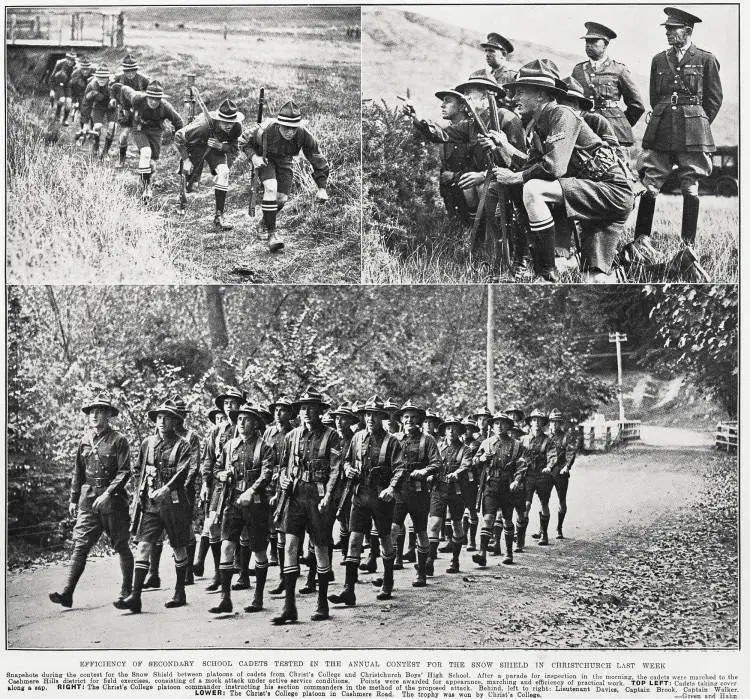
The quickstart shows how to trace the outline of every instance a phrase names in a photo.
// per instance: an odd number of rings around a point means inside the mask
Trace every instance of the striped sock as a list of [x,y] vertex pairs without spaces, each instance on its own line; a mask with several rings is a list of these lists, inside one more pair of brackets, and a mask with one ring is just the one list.
[[275,231],[277,210],[277,205],[275,200],[267,200],[263,199],[261,206],[263,222],[268,231]]

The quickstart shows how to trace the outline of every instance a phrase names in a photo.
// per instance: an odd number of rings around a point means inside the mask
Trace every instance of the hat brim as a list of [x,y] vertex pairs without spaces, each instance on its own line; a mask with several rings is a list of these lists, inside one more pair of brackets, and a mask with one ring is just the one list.
[[420,416],[420,421],[424,421],[426,418],[426,411],[422,409],[415,407],[406,407],[408,408],[403,408],[396,412],[396,418],[400,421],[405,413],[410,411],[417,412]]
[[514,426],[515,422],[510,416],[506,415],[497,415],[499,416],[494,416],[491,420],[492,423],[500,421],[504,421],[509,423]]
[[611,37],[604,36],[600,34],[591,34],[587,33],[587,34],[579,38],[584,40],[589,39],[600,39],[604,40],[608,42],[612,40],[612,38],[617,38],[615,37]]
[[450,89],[445,90],[441,90],[434,93],[437,98],[441,100],[448,96],[452,96],[462,101],[466,98],[460,92]]
[[456,426],[460,428],[465,431],[466,429],[466,425],[459,421],[450,420],[442,423],[439,428],[443,433],[448,426]]
[[252,410],[233,410],[229,412],[229,417],[232,422],[236,422],[239,415],[242,414],[257,418],[257,419],[262,425],[266,423],[266,421],[261,414],[256,411]]
[[164,414],[169,415],[175,417],[181,421],[184,421],[184,416],[176,410],[168,408],[161,407],[153,410],[148,411],[148,416],[150,421],[155,423],[156,419],[159,414]]
[[585,111],[589,111],[594,107],[594,102],[590,99],[581,94],[575,93],[566,92],[566,96],[576,100],[581,108]]
[[81,409],[82,412],[87,415],[95,408],[104,408],[109,410],[112,417],[119,415],[119,410],[115,407],[109,404],[96,402],[83,406]]
[[529,416],[523,421],[527,424],[531,424],[530,423],[532,419],[536,419],[541,420],[545,422],[549,422],[549,418],[545,415],[546,416]]
[[214,403],[218,409],[224,412],[223,405],[224,400],[228,398],[233,398],[241,400],[241,406],[247,402],[245,398],[234,394],[221,394],[214,399]]
[[381,415],[383,418],[388,419],[390,418],[390,413],[388,410],[377,408],[367,407],[369,408],[361,407],[356,413],[356,415],[361,415],[363,416],[368,413]]
[[323,401],[311,400],[305,400],[301,401],[295,401],[293,404],[296,409],[298,409],[304,405],[314,405],[319,407],[323,410],[327,410],[330,409],[331,405]]
[[220,115],[218,110],[210,111],[209,114],[210,118],[228,123],[240,123],[244,121],[245,117],[243,113],[238,111],[232,119],[229,119]]
[[269,404],[269,411],[273,414],[277,407],[286,407],[291,411],[295,411],[295,407],[293,403],[288,403],[284,402],[282,403],[275,403]]
[[278,126],[283,126],[291,128],[298,128],[305,127],[308,122],[306,119],[302,119],[299,121],[294,123],[290,123],[283,121],[279,121],[279,117],[275,117],[273,123],[280,125]]
[[456,86],[455,91],[461,93],[461,90],[467,88],[475,88],[487,91],[493,92],[501,97],[505,97],[507,93],[505,87],[505,86],[496,85],[486,82],[478,80],[470,80]]
[[518,80],[511,83],[504,84],[503,88],[512,95],[517,87],[536,87],[547,91],[555,96],[567,96],[567,87],[563,82],[555,79],[554,86],[548,82],[529,78],[530,79]]

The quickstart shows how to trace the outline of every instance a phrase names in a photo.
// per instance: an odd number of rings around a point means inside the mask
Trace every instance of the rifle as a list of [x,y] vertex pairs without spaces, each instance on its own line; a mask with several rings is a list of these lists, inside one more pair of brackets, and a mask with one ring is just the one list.
[[[209,131],[209,138],[215,138],[215,131],[213,123],[207,108],[196,87],[194,85],[189,88],[200,108],[202,113],[204,116],[208,125]],[[210,147],[206,147],[199,161],[195,167],[199,172],[202,171],[204,161]]]
[[186,177],[184,170],[182,159],[180,159],[179,171],[180,179],[179,210],[181,214],[185,214],[187,205],[187,190]]
[[143,512],[144,504],[152,477],[147,475],[148,466],[144,462],[142,469],[141,478],[136,492],[136,496],[132,506],[130,532],[132,535],[136,535],[139,528]]
[[223,513],[226,506],[227,498],[230,492],[234,480],[233,476],[228,474],[226,480],[225,480],[217,502],[217,507],[214,513],[213,522],[211,523],[220,524],[223,518]]
[[[250,218],[254,218],[256,211],[256,202],[258,183],[257,173],[254,165],[251,159],[251,185],[249,202],[248,207],[248,214]],[[260,125],[262,121],[265,99],[265,91],[264,87],[261,87],[259,93],[257,117],[256,123]]]
[[341,499],[338,506],[336,513],[336,518],[338,519],[342,512],[346,502],[353,494],[355,484],[353,479],[347,479],[347,483]]
[[[185,122],[189,123],[194,119],[195,113],[195,100],[193,96],[193,92],[195,80],[195,74],[188,74],[187,77],[188,88],[183,102],[185,106]],[[187,183],[182,160],[181,158],[178,172],[180,176],[181,185],[179,201],[179,209],[180,213],[185,214],[187,203]]]

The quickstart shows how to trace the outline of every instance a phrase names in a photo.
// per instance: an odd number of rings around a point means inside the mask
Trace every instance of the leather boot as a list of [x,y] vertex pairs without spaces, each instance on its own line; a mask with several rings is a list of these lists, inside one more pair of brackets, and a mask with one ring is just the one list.
[[186,566],[175,568],[176,576],[176,583],[172,599],[165,603],[165,608],[174,608],[186,605],[185,583],[186,575]]
[[505,565],[511,565],[514,563],[513,556],[513,545],[514,533],[512,530],[509,532],[505,532],[506,555],[502,562]]
[[226,222],[223,217],[224,215],[223,211],[216,210],[213,221],[214,227],[220,230],[224,231],[233,230],[233,225]]
[[459,563],[460,552],[462,548],[460,542],[454,546],[451,564],[447,569],[446,572],[451,574],[455,574],[460,572]]
[[195,576],[202,577],[204,573],[205,558],[210,547],[209,537],[205,536],[201,536],[198,548],[198,555],[196,560],[193,565],[193,572]]
[[346,534],[341,536],[341,546],[342,558],[339,565],[346,566],[346,559],[349,545],[350,535]]
[[221,584],[221,580],[219,572],[220,559],[221,555],[221,542],[210,544],[211,549],[214,560],[214,565],[215,567],[213,580],[205,589],[212,592],[218,590]]
[[696,237],[699,212],[699,199],[698,195],[684,194],[683,201],[681,235],[683,242],[687,245],[694,246]]
[[224,569],[220,571],[221,581],[221,599],[218,605],[209,609],[210,613],[218,614],[231,613],[233,609],[231,598],[231,579],[233,573],[231,569]]
[[417,549],[417,579],[412,584],[413,587],[426,587],[426,569],[428,554],[422,552]]
[[469,552],[477,550],[476,541],[476,535],[478,527],[478,522],[470,522],[470,533],[469,544],[467,548]]
[[558,512],[557,531],[557,539],[564,539],[563,531],[562,528],[566,513]]
[[401,534],[397,536],[396,543],[396,547],[395,558],[393,564],[393,570],[402,570],[404,567],[403,551],[405,542],[405,536]]
[[134,560],[133,555],[129,547],[125,545],[119,555],[122,579],[121,590],[118,599],[121,600],[126,598],[132,592],[132,586],[134,566]]
[[[270,549],[268,562],[269,566],[278,566],[279,563],[278,558],[278,538],[274,537],[270,539]],[[257,565],[256,568],[257,571]]]
[[71,558],[71,564],[68,575],[67,581],[62,593],[53,592],[49,594],[50,601],[68,608],[72,606],[72,596],[76,586],[82,574],[86,564],[87,551],[77,545],[73,551]]
[[299,589],[299,594],[310,594],[316,592],[316,584],[317,562],[315,554],[313,553],[310,559],[306,585]]
[[380,541],[379,536],[371,536],[370,539],[371,543],[367,561],[359,566],[360,571],[371,573],[377,572],[377,558],[380,554]]
[[479,552],[472,556],[472,561],[481,567],[486,566],[486,557],[487,549],[489,545],[489,534],[482,533],[480,536],[480,545]]
[[141,613],[141,593],[143,585],[147,572],[147,568],[138,567],[136,566],[134,570],[132,590],[130,594],[123,599],[118,599],[113,603],[116,608],[123,610],[127,609],[134,613]]
[[188,544],[187,548],[188,558],[185,585],[194,585],[194,567],[193,563],[195,554],[196,546],[196,541],[194,540]]
[[452,530],[447,533],[446,538],[446,542],[444,546],[437,548],[437,552],[444,553],[452,553],[454,546],[454,542],[452,532]]
[[634,234],[635,241],[641,236],[651,236],[656,199],[656,195],[648,191],[641,194],[635,227]]
[[493,527],[494,539],[494,544],[491,553],[492,556],[502,556],[502,548],[501,544],[502,538],[502,531],[503,531],[501,526],[496,525]]
[[295,623],[298,619],[298,614],[295,601],[296,583],[298,577],[298,573],[288,573],[284,575],[285,597],[284,606],[280,615],[273,617],[272,622],[275,625],[282,625],[288,622]]
[[239,576],[236,583],[232,585],[232,590],[239,590],[250,589],[249,570],[249,565],[251,554],[249,546],[239,545]]
[[244,607],[244,611],[248,613],[253,613],[261,611],[263,608],[263,596],[268,570],[268,566],[260,566],[260,564],[256,564],[256,584],[253,599],[250,605]]
[[384,558],[383,561],[384,571],[381,591],[376,595],[376,599],[380,601],[391,600],[394,581],[393,570],[394,572],[394,558]]
[[548,537],[548,527],[550,519],[549,515],[545,517],[544,515],[540,514],[541,537],[538,543],[541,546],[545,546],[549,544]]
[[523,552],[525,544],[525,536],[528,523],[527,521],[526,523],[517,525],[517,544],[514,551],[518,553]]
[[434,562],[438,555],[437,553],[438,549],[438,542],[434,541],[430,541],[430,550],[428,558],[426,562],[425,571],[427,576],[434,576]]
[[416,562],[417,558],[416,553],[416,535],[414,531],[410,531],[408,534],[408,547],[406,552],[403,556],[403,562]]
[[150,554],[148,575],[143,585],[143,589],[157,589],[161,587],[161,583],[159,573],[160,560],[163,549],[163,544],[161,543],[152,545]]
[[469,541],[468,540],[468,534],[470,521],[468,516],[464,516],[462,519],[462,529],[463,533],[461,541],[462,546],[468,546]]
[[343,604],[347,606],[356,606],[355,586],[357,581],[358,569],[358,565],[356,561],[347,561],[346,566],[345,581],[343,589],[341,593],[328,596],[329,601],[335,604]]
[[268,592],[272,595],[278,595],[284,593],[286,584],[286,580],[285,576],[283,572],[285,559],[285,554],[283,546],[278,546],[278,552],[279,564],[280,578],[278,586]]
[[270,252],[275,252],[280,251],[284,248],[285,244],[283,240],[278,233],[274,230],[269,233],[268,243],[268,247]]
[[313,621],[317,621],[326,620],[330,618],[328,602],[328,592],[329,580],[326,572],[318,577],[318,591],[316,611],[312,614],[311,619]]

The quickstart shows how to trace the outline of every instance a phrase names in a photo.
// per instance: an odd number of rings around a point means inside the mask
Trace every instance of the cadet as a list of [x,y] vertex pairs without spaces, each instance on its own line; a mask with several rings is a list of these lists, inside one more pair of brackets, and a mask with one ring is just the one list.
[[[514,52],[514,45],[507,39],[498,33],[492,32],[488,34],[486,42],[479,44],[484,51],[487,64],[495,81],[500,85],[502,85],[513,82],[517,76],[517,72],[511,68],[508,63],[508,57]],[[507,95],[498,95],[496,98],[499,106],[505,107],[507,109],[512,109],[512,100],[507,99]]]
[[480,443],[492,435],[491,424],[493,416],[487,406],[483,406],[475,413],[471,415],[471,420],[476,421],[477,431],[477,438]]
[[84,435],[77,449],[70,493],[69,514],[77,519],[73,531],[73,548],[71,564],[67,582],[61,593],[55,592],[49,594],[50,601],[71,608],[76,585],[85,567],[88,553],[105,531],[120,560],[122,583],[119,600],[130,595],[134,561],[129,546],[129,527],[128,498],[125,487],[131,475],[129,446],[126,438],[110,426],[109,421],[119,413],[108,395],[100,394],[80,409],[86,415],[89,429]]
[[529,424],[529,433],[520,440],[524,451],[524,458],[527,464],[526,485],[526,515],[522,530],[519,526],[518,542],[519,548],[523,549],[526,528],[533,501],[534,493],[538,498],[542,509],[539,515],[540,523],[540,533],[538,545],[548,545],[549,501],[553,485],[552,468],[554,464],[556,454],[552,441],[544,432],[548,421],[546,413],[535,408],[525,421]]
[[616,246],[633,203],[632,186],[614,151],[570,108],[557,104],[556,97],[567,94],[567,86],[560,80],[557,67],[549,60],[541,59],[523,66],[516,81],[506,87],[513,92],[523,116],[534,118],[534,143],[528,157],[503,141],[499,146],[512,160],[512,165],[523,169],[517,172],[499,166],[494,169],[496,179],[502,184],[522,184],[524,205],[528,216],[531,233],[535,240],[535,271],[540,280],[557,281],[555,266],[555,227],[550,205],[564,205],[566,217],[581,220],[583,230],[581,255],[585,282],[608,282],[616,251]]
[[469,466],[466,476],[466,482],[462,489],[464,490],[465,511],[462,522],[463,535],[463,544],[467,546],[467,552],[476,551],[476,534],[478,526],[478,514],[476,509],[477,491],[481,468],[473,462],[473,458],[476,454],[481,443],[476,437],[478,426],[471,417],[467,416],[462,422],[464,429],[462,436],[463,443],[467,448],[467,453],[469,457]]
[[326,189],[329,172],[328,162],[321,152],[317,141],[304,125],[299,108],[294,101],[289,101],[281,109],[275,120],[254,126],[242,135],[239,147],[250,156],[263,186],[263,198],[262,202],[263,222],[270,250],[277,251],[284,247],[283,241],[276,232],[276,216],[288,200],[292,182],[292,158],[301,151],[313,167],[313,178],[318,188],[316,200],[328,201]]
[[94,68],[90,61],[85,55],[79,58],[79,62],[71,75],[69,83],[71,94],[71,99],[75,110],[77,105],[79,117],[79,130],[75,135],[76,140],[84,138],[89,129],[89,125],[91,113],[90,108],[85,108],[83,101],[87,86],[94,72]]
[[383,422],[383,427],[389,432],[394,434],[400,431],[400,424],[395,416],[398,412],[401,405],[391,398],[389,398],[384,402],[384,407],[388,414],[388,419]]
[[667,40],[671,48],[656,55],[652,61],[650,79],[650,101],[653,111],[643,138],[643,164],[645,171],[643,182],[648,191],[641,198],[635,231],[637,249],[641,237],[651,234],[656,197],[676,164],[683,198],[681,236],[684,243],[690,247],[695,243],[699,210],[699,178],[710,175],[712,168],[711,154],[715,148],[710,126],[718,114],[723,99],[718,60],[710,52],[697,48],[692,42],[693,26],[701,21],[698,17],[678,9],[669,7],[664,10],[667,16],[665,23]]
[[329,596],[330,602],[352,606],[356,604],[355,588],[364,535],[370,530],[373,520],[382,542],[384,573],[381,589],[376,598],[381,601],[392,599],[393,586],[394,552],[391,531],[394,513],[394,497],[401,487],[405,476],[401,454],[401,448],[397,437],[383,429],[383,419],[388,419],[388,413],[381,398],[375,394],[361,406],[366,428],[355,433],[343,460],[346,479],[345,499],[351,495],[350,535],[347,553],[345,583],[341,594]]
[[172,105],[166,100],[162,85],[158,80],[152,80],[145,91],[137,91],[122,85],[120,103],[133,112],[133,139],[139,150],[139,162],[137,172],[141,175],[142,187],[142,200],[147,204],[153,196],[151,179],[161,152],[161,142],[164,129],[164,121],[170,121],[175,131],[183,129],[183,121]]
[[[339,523],[340,540],[334,547],[342,550],[342,563],[345,564],[350,534],[349,529],[349,521],[351,513],[351,493],[345,488],[345,478],[341,477],[340,484],[341,490],[333,500],[338,503],[337,519]],[[349,403],[343,403],[338,409],[333,412],[337,432],[340,438],[342,463],[341,470],[343,475],[343,461],[349,449],[349,445],[354,435],[351,428],[358,423],[358,417],[352,410]]]
[[[610,58],[607,54],[609,42],[617,36],[615,32],[603,25],[595,22],[585,22],[586,33],[584,37],[586,54],[590,60],[579,63],[573,68],[572,77],[582,86],[585,96],[592,101],[595,112],[605,117],[611,124],[620,146],[629,147],[635,143],[632,128],[645,112],[645,104],[629,71],[625,65]],[[620,106],[621,99],[626,106],[624,113]]]
[[316,621],[329,619],[327,595],[330,569],[330,563],[325,523],[329,508],[336,508],[331,498],[339,473],[340,441],[336,432],[322,424],[321,416],[329,406],[320,393],[309,388],[293,405],[299,412],[301,424],[284,437],[279,484],[279,504],[275,513],[285,535],[285,600],[282,613],[271,621],[277,625],[297,621],[295,598],[296,581],[299,575],[299,548],[307,530],[314,546],[318,575],[318,593],[317,608],[311,619]]
[[427,533],[427,522],[429,514],[430,495],[426,479],[439,473],[442,463],[436,440],[421,429],[427,411],[408,400],[397,414],[403,426],[403,431],[396,436],[401,446],[401,455],[405,472],[402,488],[397,496],[393,515],[392,536],[393,540],[402,533],[406,516],[411,517],[415,533],[417,550],[417,579],[411,584],[415,587],[424,587],[426,583],[426,575],[434,575],[434,560],[437,556],[437,542],[431,545]]
[[240,540],[241,533],[246,527],[250,548],[255,556],[255,568],[256,586],[252,603],[243,609],[251,613],[263,610],[263,597],[268,567],[267,551],[269,528],[269,501],[267,489],[271,482],[274,457],[273,448],[262,439],[261,433],[265,422],[255,405],[244,405],[230,413],[237,426],[237,436],[229,440],[223,449],[214,476],[224,493],[224,511],[219,513],[222,517],[221,528],[222,541],[220,570],[221,578],[221,602],[208,611],[218,614],[231,612],[233,608],[231,600],[231,583],[235,550]]
[[502,513],[505,532],[506,556],[502,563],[509,565],[513,563],[513,542],[514,534],[513,511],[522,512],[524,505],[524,481],[526,470],[526,464],[521,456],[522,450],[520,443],[508,434],[513,425],[513,419],[503,411],[492,417],[492,435],[483,441],[474,458],[474,463],[482,466],[482,471],[478,494],[477,509],[482,513],[482,525],[479,552],[472,556],[472,560],[482,567],[486,566],[486,556],[498,508]]
[[138,488],[135,494],[137,508],[133,523],[139,543],[137,551],[131,594],[114,602],[114,606],[119,609],[128,609],[134,613],[141,613],[141,593],[149,566],[149,561],[152,544],[159,542],[165,529],[172,549],[175,563],[176,581],[173,598],[164,604],[167,609],[186,605],[185,584],[188,560],[187,551],[191,514],[185,486],[192,465],[190,444],[178,435],[178,428],[182,425],[183,417],[172,405],[164,403],[158,407],[148,412],[149,419],[156,424],[156,434],[148,437],[142,442],[139,457],[140,471]]
[[558,497],[559,504],[557,526],[557,539],[563,539],[563,524],[567,511],[567,503],[566,499],[571,470],[577,454],[577,434],[572,431],[566,431],[561,411],[554,409],[550,412],[549,419],[551,433],[550,437],[555,455],[554,464],[552,468],[553,483]]
[[[100,65],[88,82],[82,103],[82,109],[90,110],[93,127],[92,156],[97,157],[102,160],[107,152],[114,136],[117,103],[116,94],[112,92],[111,87],[109,69],[104,65]],[[105,128],[105,145],[103,150],[99,153],[100,140],[103,128]]]
[[229,186],[229,170],[231,161],[238,152],[238,140],[242,133],[243,113],[238,111],[236,104],[231,100],[225,99],[217,110],[209,112],[209,120],[202,114],[175,134],[175,144],[180,154],[183,173],[188,179],[186,186],[187,191],[191,191],[195,183],[199,182],[203,170],[204,164],[208,164],[211,173],[214,177],[214,191],[215,203],[214,226],[222,230],[230,230],[234,227],[223,220],[226,196]]
[[435,93],[436,97],[441,100],[441,116],[450,124],[444,129],[430,121],[419,119],[413,107],[407,109],[413,120],[414,127],[429,141],[442,144],[441,157],[441,169],[439,177],[439,188],[449,217],[456,217],[465,225],[470,224],[474,217],[478,202],[477,187],[461,188],[458,183],[466,173],[480,171],[487,166],[486,157],[477,142],[478,129],[472,120],[467,117],[465,102],[462,94],[454,90],[443,90]]
[[202,484],[199,498],[206,506],[206,514],[197,559],[194,564],[195,575],[202,576],[204,572],[204,562],[209,546],[214,560],[214,576],[212,582],[206,589],[211,592],[219,589],[220,583],[221,534],[216,509],[220,492],[215,486],[213,475],[224,445],[234,436],[235,426],[231,416],[245,401],[245,395],[234,387],[227,389],[214,400],[215,406],[224,413],[226,420],[216,424],[207,437],[205,451],[201,471]]
[[72,97],[71,92],[70,79],[75,69],[77,56],[73,49],[68,49],[64,57],[56,62],[51,72],[48,83],[50,87],[50,102],[55,105],[55,122],[59,119],[63,110],[63,125],[66,126],[69,124],[68,118],[72,107]]
[[471,471],[471,449],[461,442],[461,436],[466,430],[459,417],[446,418],[442,425],[445,439],[440,445],[440,453],[443,463],[442,469],[436,476],[431,495],[428,527],[430,547],[434,558],[440,532],[446,517],[446,511],[449,512],[452,525],[451,551],[452,555],[452,562],[446,573],[459,573],[459,559],[464,533],[462,527],[462,521],[465,505],[463,490],[468,484],[468,475]]
[[[128,53],[121,61],[121,72],[114,77],[115,82],[127,86],[136,91],[146,91],[150,79],[139,72],[138,62]],[[125,166],[127,153],[128,139],[133,123],[133,112],[129,107],[121,106],[118,116],[118,122],[120,129],[118,141],[119,145],[119,158],[116,167],[121,168]]]

